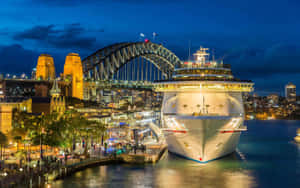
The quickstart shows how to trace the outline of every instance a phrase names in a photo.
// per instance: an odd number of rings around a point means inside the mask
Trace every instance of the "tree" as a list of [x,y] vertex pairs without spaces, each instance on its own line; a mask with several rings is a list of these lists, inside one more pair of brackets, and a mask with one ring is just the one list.
[[84,123],[84,119],[80,115],[78,112],[72,110],[67,112],[66,112],[64,116],[65,126],[64,137],[63,141],[64,140],[61,144],[61,148],[62,146],[66,152],[68,150],[72,152],[76,149],[76,140],[81,137],[80,130]]
[[58,147],[63,148],[66,153],[69,151],[73,152],[75,148],[76,141],[80,141],[85,140],[85,155],[87,152],[87,148],[88,144],[92,137],[95,138],[102,136],[106,129],[104,124],[99,123],[94,121],[90,121],[75,110],[67,111],[62,115],[56,113],[52,113],[47,115],[43,114],[37,115],[18,112],[15,113],[13,129],[11,133],[18,144],[22,141],[29,141],[33,145],[40,145],[40,157],[43,158],[42,146],[45,145],[53,147]]
[[17,142],[17,151],[19,151],[19,144],[25,139],[27,131],[26,130],[24,126],[24,122],[25,116],[23,113],[22,115],[19,113],[15,113],[13,118],[14,122],[12,126],[13,128],[10,133],[14,141]]
[[82,143],[84,140],[84,154],[87,155],[88,147],[88,146],[91,142],[92,138],[96,138],[100,136],[101,135],[102,136],[106,129],[105,125],[101,123],[94,121],[89,120],[76,111],[73,110],[71,111],[66,112],[65,117],[66,124],[65,125],[64,141],[62,146],[67,150],[71,151],[72,153],[76,148],[76,141],[78,141]]
[[46,123],[44,129],[44,134],[43,132],[44,138],[44,144],[45,142],[48,146],[55,147],[59,147],[64,140],[64,138],[63,136],[65,132],[66,126],[65,127],[66,122],[64,118],[58,114],[56,113],[52,113],[52,114],[45,116]]
[[23,149],[22,151],[18,151],[15,156],[17,156],[15,157],[19,160],[19,164],[21,167],[23,163],[21,162],[25,160],[26,160],[26,153]]
[[74,120],[71,125],[73,131],[76,126],[75,133],[76,131],[76,136],[84,140],[84,155],[86,155],[87,157],[88,146],[93,130],[93,126],[96,122],[95,121],[91,121],[82,116],[81,116],[77,114],[74,119]]
[[[13,116],[13,124],[12,126],[13,128],[10,133],[13,138],[14,141],[17,142],[17,152],[19,149],[19,144],[25,140],[27,132],[25,123],[27,122],[28,114],[26,112],[22,112],[16,111],[14,109]],[[24,148],[25,150],[25,145]]]
[[17,144],[17,153],[19,150],[19,145],[22,140],[22,137],[17,135],[13,137],[13,139]]

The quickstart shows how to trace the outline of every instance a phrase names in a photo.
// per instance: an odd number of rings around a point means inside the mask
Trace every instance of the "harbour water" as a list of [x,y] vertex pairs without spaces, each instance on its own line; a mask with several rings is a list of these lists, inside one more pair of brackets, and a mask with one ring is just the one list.
[[248,131],[243,133],[236,153],[221,159],[205,164],[201,164],[180,158],[171,154],[167,154],[157,165],[128,165],[124,164],[118,165],[99,166],[78,172],[64,179],[54,182],[51,187],[59,188],[106,187],[170,187],[175,188],[187,187],[191,188],[196,187],[224,187],[228,188],[269,187],[285,187],[287,188],[300,187],[300,145],[293,142],[297,128],[300,128],[300,121],[275,120],[273,121],[251,121],[245,122],[248,126]]

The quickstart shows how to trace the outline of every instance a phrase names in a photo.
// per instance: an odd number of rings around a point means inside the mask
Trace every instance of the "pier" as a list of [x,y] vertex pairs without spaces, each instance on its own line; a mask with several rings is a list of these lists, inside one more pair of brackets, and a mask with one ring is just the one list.
[[132,151],[125,153],[117,155],[118,154],[111,154],[107,156],[93,157],[85,159],[71,159],[67,161],[65,165],[61,165],[59,162],[55,162],[45,165],[45,164],[40,167],[31,168],[25,169],[19,172],[12,175],[8,175],[0,179],[0,187],[8,187],[6,188],[15,187],[31,187],[29,188],[37,187],[41,187],[59,179],[62,179],[76,172],[83,170],[87,168],[95,167],[101,165],[105,165],[125,163],[134,164],[142,164],[157,163],[167,151],[166,145],[164,145],[159,147],[148,149],[144,152],[138,150],[136,154]]

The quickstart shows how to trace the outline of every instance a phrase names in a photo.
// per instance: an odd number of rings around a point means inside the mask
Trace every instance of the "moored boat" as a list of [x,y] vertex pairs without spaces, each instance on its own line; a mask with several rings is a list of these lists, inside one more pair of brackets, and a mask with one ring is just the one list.
[[245,81],[235,78],[232,74],[230,65],[208,59],[209,55],[207,48],[201,48],[194,54],[195,60],[183,62],[181,66],[176,68],[171,79],[167,80],[157,81],[154,85],[155,91],[164,93],[163,103],[161,111],[162,121],[162,125],[168,145],[168,150],[182,157],[199,162],[207,162],[221,157],[231,153],[235,150],[238,143],[241,132],[248,129],[244,125],[244,112],[242,96],[242,92],[249,92],[253,91],[253,83],[250,81]]

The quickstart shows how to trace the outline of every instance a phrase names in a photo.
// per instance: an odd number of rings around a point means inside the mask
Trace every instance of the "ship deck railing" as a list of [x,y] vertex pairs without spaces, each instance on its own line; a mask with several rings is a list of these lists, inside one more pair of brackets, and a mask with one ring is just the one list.
[[216,79],[218,78],[212,79],[208,79],[210,78],[206,79],[205,78],[199,79],[190,79],[187,78],[183,79],[171,79],[159,80],[155,80],[154,83],[170,82],[179,81],[220,81],[235,82],[239,82],[254,83],[250,80],[243,80],[235,78],[233,79]]

